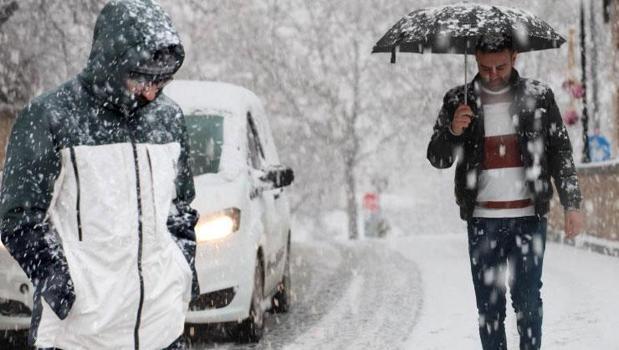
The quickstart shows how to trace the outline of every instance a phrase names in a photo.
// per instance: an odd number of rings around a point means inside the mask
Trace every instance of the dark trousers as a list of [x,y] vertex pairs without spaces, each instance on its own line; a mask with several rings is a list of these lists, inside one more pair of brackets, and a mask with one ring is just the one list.
[[508,282],[512,300],[512,305],[516,313],[521,350],[540,349],[542,334],[542,302],[540,293],[543,262],[546,238],[547,222],[546,218],[531,217],[493,219],[489,218],[473,218],[468,221],[469,255],[479,317],[479,330],[483,350],[507,350],[504,322],[506,311],[506,277],[509,276]]

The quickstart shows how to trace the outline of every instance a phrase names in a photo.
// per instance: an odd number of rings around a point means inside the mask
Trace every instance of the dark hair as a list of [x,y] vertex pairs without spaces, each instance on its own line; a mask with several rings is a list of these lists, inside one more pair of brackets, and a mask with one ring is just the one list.
[[514,50],[513,40],[511,35],[507,35],[502,33],[493,33],[489,34],[486,34],[479,39],[476,46],[476,51],[483,53],[494,53],[501,52],[506,49]]

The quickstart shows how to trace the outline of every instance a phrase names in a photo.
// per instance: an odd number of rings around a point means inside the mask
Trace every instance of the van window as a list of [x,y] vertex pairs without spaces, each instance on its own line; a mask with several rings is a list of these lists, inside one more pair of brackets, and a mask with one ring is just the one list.
[[248,160],[250,161],[250,165],[255,169],[261,169],[264,158],[264,151],[262,147],[255,123],[250,113],[247,114],[248,130],[247,128],[248,136],[248,149],[249,155]]
[[194,176],[209,173],[217,173],[219,169],[222,151],[223,141],[223,131],[224,117],[217,115],[189,115],[185,117],[192,164],[191,168]]

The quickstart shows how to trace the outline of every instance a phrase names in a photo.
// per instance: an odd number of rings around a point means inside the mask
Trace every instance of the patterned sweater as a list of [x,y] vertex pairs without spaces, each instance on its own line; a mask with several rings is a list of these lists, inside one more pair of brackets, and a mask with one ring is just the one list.
[[477,203],[473,215],[474,217],[499,218],[531,216],[535,215],[535,210],[530,192],[525,183],[525,170],[519,146],[517,131],[509,112],[513,97],[509,86],[500,91],[491,91],[482,87],[480,96],[484,113],[484,151],[478,186]]

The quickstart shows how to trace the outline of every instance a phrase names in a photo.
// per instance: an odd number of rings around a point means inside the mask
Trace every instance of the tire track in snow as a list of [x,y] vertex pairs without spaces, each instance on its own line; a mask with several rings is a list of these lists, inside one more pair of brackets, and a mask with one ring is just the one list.
[[399,254],[387,248],[384,242],[375,240],[353,242],[318,242],[293,244],[292,276],[293,280],[292,297],[293,302],[290,314],[267,314],[265,335],[260,343],[252,345],[243,345],[224,342],[194,345],[193,349],[280,349],[293,350],[312,349],[400,349],[415,325],[422,301],[422,290],[419,270],[416,265]]
[[283,349],[289,350],[307,349],[399,349],[411,333],[421,306],[422,294],[419,271],[415,265],[398,254],[387,249],[382,241],[374,240],[345,244],[343,249],[348,252],[345,273],[350,276],[351,281],[346,288],[344,295],[320,322],[302,334],[292,343]]
[[292,305],[288,314],[265,314],[265,332],[262,340],[257,344],[236,344],[222,332],[212,331],[212,336],[207,335],[208,342],[194,343],[191,349],[280,349],[291,342],[300,334],[320,321],[323,317],[342,296],[351,277],[346,273],[345,252],[341,246],[330,243],[301,243],[293,242],[292,247],[291,274],[292,282],[291,297]]

